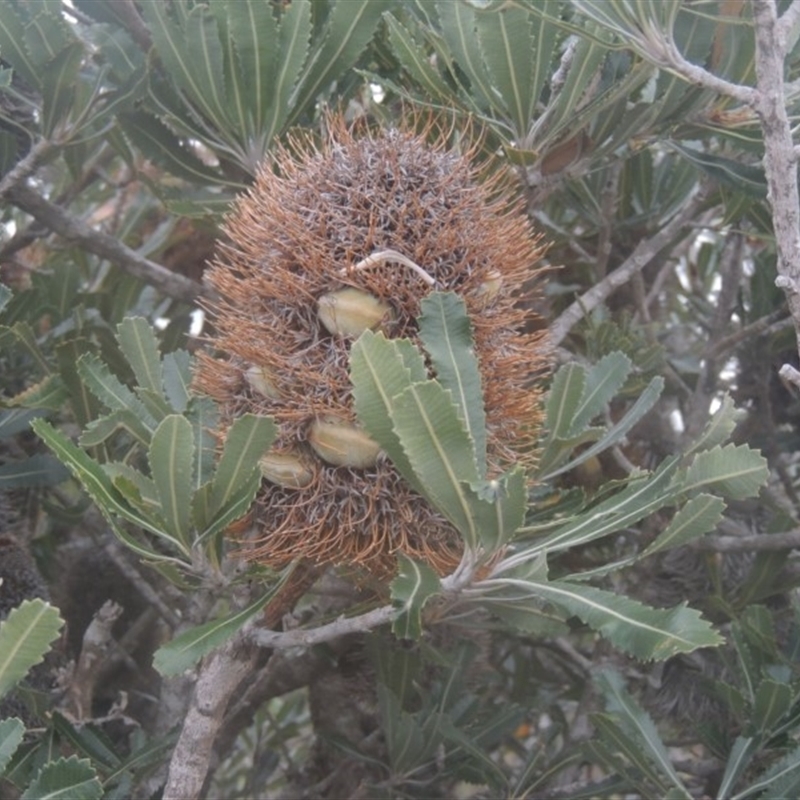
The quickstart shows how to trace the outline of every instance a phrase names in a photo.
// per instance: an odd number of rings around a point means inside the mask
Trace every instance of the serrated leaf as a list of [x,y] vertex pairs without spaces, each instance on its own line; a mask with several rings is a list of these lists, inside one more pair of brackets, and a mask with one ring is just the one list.
[[773,765],[758,777],[747,788],[748,794],[760,791],[759,800],[783,800],[797,796],[800,791],[800,748],[796,748]]
[[152,328],[145,318],[139,317],[128,317],[117,326],[117,339],[121,349],[132,368],[138,384],[142,389],[150,391],[158,395],[164,395],[161,357],[156,338]]
[[285,584],[295,568],[291,567],[283,572],[279,581],[261,597],[245,609],[185,631],[157,650],[153,659],[153,666],[164,677],[175,676],[191,668],[203,657],[227,641],[241,629],[253,616],[261,611]]
[[422,632],[421,613],[426,601],[441,590],[440,580],[436,574],[427,564],[413,560],[402,553],[398,553],[398,576],[392,581],[390,589],[392,601],[400,605],[400,610],[393,623],[392,629],[395,635],[402,639],[418,640]]
[[55,640],[64,624],[57,609],[39,598],[32,600],[25,600],[16,608],[12,609],[5,620],[0,623],[0,698],[6,695],[19,681],[23,679],[30,669],[41,662]]
[[75,90],[84,55],[84,46],[81,42],[75,41],[67,46],[51,59],[42,73],[42,131],[44,135],[57,141],[65,133],[63,126],[68,116],[74,111]]
[[39,382],[29,387],[8,401],[15,405],[33,409],[39,409],[58,410],[69,397],[69,393],[60,375],[52,373]]
[[19,719],[15,718],[0,719],[0,776],[4,773],[6,768],[22,740],[25,732],[25,726]]
[[592,541],[634,524],[649,514],[674,501],[680,494],[683,487],[672,485],[680,459],[674,457],[665,461],[654,474],[631,482],[625,489],[571,520],[537,543],[537,549],[552,552]]
[[701,494],[692,498],[676,513],[668,526],[645,550],[642,554],[642,558],[649,556],[657,552],[673,548],[686,543],[714,529],[722,518],[722,513],[726,506],[723,500],[715,496],[706,494]]
[[450,391],[473,444],[479,477],[484,479],[486,471],[486,422],[480,369],[473,347],[472,328],[464,300],[454,293],[432,292],[420,303],[419,331],[420,337],[432,361],[438,383]]
[[315,40],[311,49],[311,57],[307,62],[299,79],[288,100],[291,111],[285,123],[291,124],[304,109],[333,81],[345,73],[356,61],[373,36],[383,13],[391,6],[391,0],[336,0],[330,6],[321,40]]
[[413,383],[427,379],[427,372],[422,357],[409,341],[403,340],[387,340],[383,334],[366,331],[352,346],[350,354],[350,368],[355,410],[360,421],[373,439],[378,442],[401,474],[418,492],[422,493],[422,486],[417,478],[392,424],[391,413],[394,398]]
[[624,596],[578,583],[521,581],[502,577],[482,581],[476,586],[490,589],[503,584],[510,585],[556,605],[578,617],[620,649],[641,660],[662,660],[703,647],[719,646],[724,641],[708,623],[700,617],[700,613],[684,604],[671,609],[655,609]]
[[765,199],[767,195],[767,184],[763,167],[745,163],[726,157],[684,146],[675,141],[671,141],[667,144],[673,149],[716,180],[750,196],[759,199]]
[[560,368],[554,378],[546,403],[546,426],[551,438],[567,439],[573,427],[573,421],[585,391],[586,381],[586,371],[580,364],[570,363]]
[[245,514],[249,509],[261,485],[261,478],[259,470],[254,470],[248,477],[244,479],[222,507],[212,512],[209,499],[211,488],[206,494],[204,486],[196,492],[193,504],[193,511],[198,527],[202,531],[197,542],[204,542],[226,528]]
[[789,710],[794,699],[791,687],[786,683],[763,678],[758,686],[753,704],[753,723],[761,733],[768,733]]
[[156,420],[138,397],[113,374],[105,363],[96,355],[92,353],[86,353],[79,358],[77,365],[78,374],[85,385],[98,400],[113,411],[129,411],[140,421],[140,425],[136,426],[137,430],[144,428],[151,435],[156,425]]
[[211,500],[214,515],[227,504],[244,482],[248,480],[258,468],[258,461],[272,445],[278,433],[277,427],[271,418],[245,414],[234,421],[226,436],[223,453],[214,476]]
[[69,478],[69,472],[62,464],[51,456],[42,454],[37,454],[32,456],[0,465],[0,493],[15,488],[53,486],[58,484]]
[[692,444],[686,455],[713,448],[722,444],[730,438],[741,414],[734,406],[732,398],[726,393],[722,398],[719,408],[710,419],[701,435]]
[[478,484],[479,478],[473,443],[448,392],[435,382],[414,383],[393,400],[391,415],[397,435],[425,496],[461,533],[468,547],[474,550],[479,542],[477,524],[471,503],[474,494],[468,486]]
[[188,420],[178,415],[170,415],[159,424],[153,435],[148,455],[152,477],[160,505],[160,515],[170,535],[181,541],[188,550],[190,545],[189,538],[191,527],[191,502],[193,490],[193,458],[195,445],[192,427]]
[[452,92],[430,60],[429,54],[423,46],[416,41],[411,31],[392,14],[386,12],[384,16],[393,53],[411,78],[415,81],[432,97],[440,100],[449,96]]
[[476,34],[475,11],[468,3],[454,3],[445,0],[436,3],[435,7],[439,16],[442,37],[447,43],[450,52],[469,80],[469,91],[464,93],[467,103],[475,102],[477,107],[502,111],[502,102],[492,85],[492,81],[486,69]]
[[724,447],[717,446],[697,454],[687,471],[683,487],[684,491],[689,492],[705,489],[718,492],[727,497],[738,500],[757,495],[759,490],[766,482],[769,474],[766,459],[757,452],[746,445],[730,444]]
[[470,500],[470,505],[473,511],[480,541],[487,552],[493,552],[506,543],[523,524],[527,505],[527,494],[528,482],[524,471],[520,466],[498,478],[469,486],[474,496]]
[[283,127],[291,110],[290,96],[300,77],[309,54],[312,25],[311,14],[311,4],[305,0],[292,1],[281,18],[278,34],[278,57],[277,74],[273,80],[273,96],[269,122],[266,128],[265,145],[269,145],[272,140]]
[[[208,167],[182,144],[181,140],[165,125],[156,117],[145,111],[125,111],[118,115],[121,128],[127,138],[149,158],[176,176],[195,183],[214,186],[220,183],[228,183],[214,170]],[[184,196],[186,191],[182,189]]]
[[191,355],[184,350],[176,350],[165,355],[163,359],[163,370],[164,392],[172,408],[179,413],[183,413],[187,407],[192,394],[190,387],[192,378],[191,373]]
[[112,462],[103,465],[103,469],[111,479],[113,484],[125,499],[148,514],[159,508],[159,500],[155,485],[152,479],[144,475],[128,464]]
[[400,774],[413,769],[429,755],[430,745],[415,715],[403,711],[395,694],[384,685],[379,683],[377,689],[383,731],[385,736],[388,755],[393,769]]
[[608,404],[624,384],[632,368],[632,361],[623,353],[616,351],[605,356],[586,373],[585,388],[579,404],[573,413],[571,430],[568,436],[574,436],[582,432],[593,419],[605,410]]
[[79,759],[77,755],[48,762],[40,771],[35,779],[22,795],[21,800],[100,800],[103,796],[103,787],[89,759]]
[[541,480],[549,480],[572,469],[579,464],[622,441],[643,416],[651,409],[662,393],[664,385],[664,379],[660,376],[655,376],[622,418],[617,422],[593,445],[583,451],[575,458],[560,468],[542,476]]
[[41,85],[41,72],[34,61],[27,46],[23,22],[15,6],[7,5],[0,17],[0,50],[4,60],[15,69],[30,87],[39,89]]
[[491,74],[494,87],[503,100],[517,139],[522,139],[528,133],[534,108],[538,101],[545,79],[549,77],[550,58],[556,39],[551,28],[540,19],[534,20],[526,10],[513,7],[503,7],[496,10],[476,14],[474,20],[486,70]]
[[729,753],[724,772],[718,792],[718,797],[730,797],[733,788],[748,767],[759,748],[761,743],[760,737],[746,737],[738,736],[734,742]]
[[147,557],[170,561],[185,566],[185,562],[157,553],[142,546],[115,521],[114,517],[118,516],[168,541],[182,551],[185,556],[190,556],[180,541],[168,535],[162,528],[154,524],[149,518],[130,506],[122,497],[100,465],[88,456],[48,423],[40,419],[31,424],[33,430],[68,468],[78,480],[112,526],[116,534],[130,547],[136,552]]
[[607,710],[615,714],[625,730],[631,733],[637,743],[644,751],[648,759],[657,766],[661,772],[686,800],[690,800],[691,796],[680,779],[671,762],[667,751],[649,714],[636,703],[626,690],[622,678],[613,670],[605,669],[594,679],[606,699]]
[[[648,793],[657,792],[659,797],[665,797],[667,790],[667,783],[664,776],[654,765],[650,756],[643,743],[629,735],[615,720],[611,715],[596,713],[590,715],[590,720],[597,736],[608,746],[610,750],[622,755],[641,775],[640,781],[644,780],[648,789]],[[689,799],[692,795],[683,795]]]

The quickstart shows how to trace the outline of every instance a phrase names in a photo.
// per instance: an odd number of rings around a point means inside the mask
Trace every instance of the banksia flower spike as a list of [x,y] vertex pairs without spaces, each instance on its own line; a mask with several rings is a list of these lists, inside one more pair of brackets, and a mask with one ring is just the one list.
[[465,300],[483,383],[490,468],[499,472],[515,462],[533,462],[541,419],[535,379],[547,366],[547,350],[541,334],[525,332],[531,315],[526,295],[542,250],[522,211],[503,189],[502,176],[488,177],[472,164],[471,155],[449,150],[443,139],[397,130],[358,135],[334,118],[325,143],[296,139],[262,170],[250,192],[237,202],[226,223],[227,238],[206,278],[221,297],[209,308],[214,328],[211,350],[200,356],[196,384],[220,403],[228,422],[247,412],[272,415],[281,430],[276,447],[262,459],[263,484],[256,502],[253,521],[257,536],[245,543],[249,556],[276,568],[297,557],[320,563],[360,565],[380,574],[392,568],[396,551],[425,560],[441,573],[452,569],[460,560],[462,545],[457,530],[408,485],[359,424],[353,409],[348,361],[351,344],[366,329],[416,341],[420,301],[434,290],[455,292]]

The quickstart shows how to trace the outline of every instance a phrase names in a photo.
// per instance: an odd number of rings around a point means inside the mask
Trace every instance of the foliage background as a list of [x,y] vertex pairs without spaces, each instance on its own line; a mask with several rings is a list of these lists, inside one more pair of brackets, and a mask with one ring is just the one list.
[[[38,716],[34,701],[47,682],[29,673],[23,726],[8,712],[0,723],[0,763],[7,793],[34,797],[50,786],[73,787],[75,797],[153,796],[162,784],[192,686],[182,664],[153,669],[153,654],[181,626],[233,619],[232,631],[278,586],[278,577],[250,571],[242,582],[218,547],[201,551],[226,580],[210,586],[204,563],[181,581],[170,568],[171,547],[197,558],[194,541],[139,539],[121,522],[116,536],[44,443],[81,435],[82,449],[58,454],[105,490],[102,464],[134,462],[142,447],[155,454],[169,431],[201,452],[214,450],[201,436],[215,413],[203,400],[173,389],[186,379],[204,267],[212,254],[221,216],[273,147],[298,127],[323,135],[326,109],[387,125],[414,110],[433,110],[451,123],[454,147],[472,120],[483,131],[483,158],[510,166],[528,214],[551,244],[540,312],[550,323],[556,366],[538,483],[516,543],[525,581],[540,586],[539,604],[507,594],[483,604],[480,631],[435,596],[426,607],[425,635],[414,647],[363,629],[303,649],[261,650],[247,667],[252,692],[235,697],[219,732],[202,794],[209,797],[578,797],[630,792],[643,796],[791,797],[800,779],[795,547],[798,541],[797,389],[779,379],[778,367],[797,363],[795,327],[776,279],[776,243],[762,160],[766,145],[757,113],[729,87],[755,85],[754,16],[773,3],[740,1],[332,0],[172,2],[13,0],[0,16],[0,186],[2,209],[0,324],[0,491],[9,510],[1,534],[3,613],[29,599],[0,635],[32,641],[34,653],[7,668],[7,689],[44,653],[55,635],[54,610],[31,598],[49,594],[69,625],[54,661],[88,654],[87,625],[108,598],[125,608],[106,624],[103,669],[82,677],[80,660],[50,714]],[[714,623],[723,644],[656,663],[658,642],[643,644],[608,622],[629,598],[663,609],[687,602]],[[301,604],[294,624],[313,626],[370,607],[370,598],[342,574],[330,576]],[[220,488],[251,481],[220,460],[209,467],[218,502],[208,519],[209,542],[248,500]],[[605,617],[568,606],[548,628],[541,600],[576,576]],[[789,25],[782,88],[791,119],[797,107],[797,26]],[[116,498],[110,510],[141,527],[142,519]],[[270,442],[269,424],[251,419],[246,433]],[[26,570],[45,577],[33,590],[12,581]],[[719,80],[690,82],[680,59]],[[146,403],[154,425],[138,430],[138,402]],[[775,5],[790,23],[800,15],[795,2]],[[609,376],[590,415],[585,398]],[[536,537],[556,530],[563,538],[539,548]],[[127,391],[118,407],[108,404],[111,386]],[[145,373],[155,364],[162,378],[149,386]]]

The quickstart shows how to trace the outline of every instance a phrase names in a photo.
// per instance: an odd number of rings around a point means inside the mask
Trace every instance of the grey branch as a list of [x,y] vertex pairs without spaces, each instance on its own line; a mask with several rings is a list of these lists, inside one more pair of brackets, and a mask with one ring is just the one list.
[[48,201],[31,188],[21,184],[8,187],[7,197],[15,205],[51,230],[66,239],[80,244],[85,250],[110,261],[132,275],[155,287],[169,297],[192,304],[204,290],[200,284],[145,258],[115,238],[93,228],[69,214],[62,208]]
[[335,639],[345,634],[367,631],[389,622],[393,619],[398,611],[391,606],[384,606],[354,617],[341,617],[331,623],[312,629],[298,629],[281,632],[255,628],[251,630],[250,636],[258,645],[275,649],[283,649],[299,647],[308,647]]
[[202,664],[189,708],[182,726],[181,733],[171,758],[166,786],[163,795],[164,800],[189,800],[199,797],[208,771],[214,744],[230,699],[241,684],[254,670],[256,649],[246,641],[244,635],[238,635],[209,655]]
[[800,281],[800,196],[798,192],[796,159],[791,127],[786,107],[784,76],[784,63],[786,40],[800,13],[795,2],[789,9],[783,23],[778,21],[775,0],[754,0],[752,5],[754,18],[756,51],[755,66],[757,85],[755,108],[760,120],[765,146],[764,163],[778,255],[777,266],[781,286],[785,290],[790,311],[795,324],[798,347],[800,351],[800,294],[796,291]]
[[553,323],[550,328],[550,341],[553,346],[558,346],[577,322],[604,301],[617,289],[626,284],[635,273],[643,269],[659,252],[672,243],[675,237],[679,235],[683,228],[695,221],[707,198],[707,192],[700,190],[677,215],[654,236],[641,242],[623,263],[569,306]]

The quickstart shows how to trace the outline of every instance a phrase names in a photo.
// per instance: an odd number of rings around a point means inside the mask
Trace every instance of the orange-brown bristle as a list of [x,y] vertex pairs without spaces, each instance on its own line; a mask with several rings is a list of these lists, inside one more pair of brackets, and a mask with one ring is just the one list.
[[[473,327],[474,345],[482,375],[492,469],[499,470],[515,461],[532,462],[540,424],[540,397],[533,380],[547,365],[548,355],[542,336],[522,330],[529,316],[525,293],[543,249],[518,206],[502,192],[498,177],[487,179],[468,157],[408,131],[393,130],[357,136],[340,121],[332,121],[330,138],[322,145],[297,139],[260,172],[252,189],[236,203],[226,225],[227,238],[206,278],[222,298],[209,309],[214,322],[213,353],[200,356],[196,384],[220,403],[227,423],[247,411],[272,415],[280,427],[277,450],[315,463],[313,480],[298,490],[265,481],[257,499],[255,518],[258,537],[245,545],[250,556],[275,567],[300,556],[322,563],[358,564],[384,572],[398,551],[425,559],[441,572],[453,567],[460,555],[459,537],[450,524],[408,486],[385,457],[361,469],[325,463],[309,446],[309,429],[317,418],[330,416],[353,423],[348,353],[354,336],[330,333],[330,320],[321,321],[319,303],[356,303],[364,292],[372,304],[363,323],[392,337],[416,338],[420,301],[434,289],[455,292],[464,298]],[[389,250],[420,266],[430,279],[390,257],[370,264],[369,257]]]

